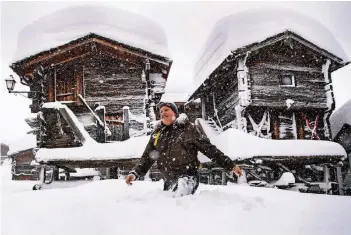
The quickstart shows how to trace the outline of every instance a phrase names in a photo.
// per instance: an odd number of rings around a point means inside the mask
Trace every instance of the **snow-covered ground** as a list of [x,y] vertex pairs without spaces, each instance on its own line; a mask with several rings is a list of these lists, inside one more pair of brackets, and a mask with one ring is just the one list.
[[351,197],[305,194],[275,189],[261,188],[234,185],[224,186],[216,186],[200,185],[198,192],[194,195],[178,198],[174,198],[168,193],[162,191],[162,182],[139,181],[130,186],[126,185],[123,180],[92,181],[76,187],[35,191],[31,191],[31,187],[35,182],[18,182],[10,181],[10,165],[6,163],[1,167],[2,185],[2,208],[1,235],[44,235],[77,234],[92,235],[141,234],[145,235],[182,234],[212,234],[230,235],[251,234],[271,235],[278,234],[314,234],[323,235],[350,234],[351,202]]

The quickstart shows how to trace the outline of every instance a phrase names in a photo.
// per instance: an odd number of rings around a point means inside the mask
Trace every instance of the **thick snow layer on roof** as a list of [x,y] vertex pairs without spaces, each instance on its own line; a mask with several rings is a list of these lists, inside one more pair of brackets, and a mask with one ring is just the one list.
[[85,143],[82,147],[68,148],[61,148],[51,149],[43,148],[38,151],[35,157],[38,162],[44,161],[71,160],[77,161],[86,160],[106,160],[123,159],[140,158],[149,140],[150,136],[143,136],[139,137],[134,137],[129,139],[125,141],[116,142],[112,143],[101,143],[93,142]]
[[118,9],[99,6],[81,6],[77,7],[73,7],[57,11],[51,14],[38,19],[21,30],[18,37],[17,48],[15,55],[12,60],[12,63],[43,51],[60,46],[74,40],[92,33],[132,46],[163,56],[169,57],[167,41],[164,31],[158,24],[145,17]]
[[346,54],[343,49],[328,29],[319,22],[303,14],[285,9],[256,9],[235,14],[224,18],[217,22],[209,36],[207,42],[200,54],[194,69],[194,82],[192,92],[196,90],[224,60],[233,51],[237,49],[254,43],[263,41],[268,38],[288,30],[297,34],[309,41],[346,61],[348,59]]
[[187,102],[187,101],[189,97],[188,93],[171,93],[165,92],[167,93],[163,94],[161,98],[161,102]]
[[33,148],[34,148],[37,146],[36,139],[36,135],[31,134],[27,134],[21,138],[11,142],[10,144],[9,142],[9,150],[8,155],[14,154],[15,153]]
[[[262,156],[278,156],[282,157],[303,156],[346,156],[346,153],[343,147],[335,142],[318,140],[281,140],[263,139],[235,129],[229,129],[217,135],[213,132],[208,131],[209,128],[203,128],[210,141],[233,160],[240,158],[240,159]],[[202,162],[210,160],[199,152],[199,158]],[[206,127],[206,124],[202,121],[201,125]]]
[[332,136],[334,139],[338,133],[344,125],[344,124],[348,124],[351,125],[351,100],[348,101],[338,109],[332,113],[332,115],[330,116],[330,120]]

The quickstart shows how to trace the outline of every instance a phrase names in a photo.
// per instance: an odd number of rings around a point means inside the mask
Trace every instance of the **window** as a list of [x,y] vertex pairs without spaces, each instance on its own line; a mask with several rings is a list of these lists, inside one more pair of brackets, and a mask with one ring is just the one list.
[[295,87],[295,79],[294,75],[288,74],[283,74],[282,76],[281,74],[280,81],[280,86],[285,87]]

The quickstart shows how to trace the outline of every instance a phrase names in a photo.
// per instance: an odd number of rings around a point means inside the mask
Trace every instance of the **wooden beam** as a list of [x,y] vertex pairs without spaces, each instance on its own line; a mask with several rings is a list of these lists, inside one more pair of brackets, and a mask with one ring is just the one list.
[[252,52],[262,48],[273,44],[277,42],[287,38],[291,38],[303,45],[310,48],[315,51],[316,51],[320,54],[327,57],[340,64],[346,65],[346,64],[345,62],[344,64],[342,59],[327,51],[321,48],[306,40],[300,36],[290,31],[285,31],[285,32],[269,38],[261,42],[251,44],[245,47],[240,48],[234,51],[232,51],[233,55],[237,58],[246,54],[247,50]]
[[319,47],[296,35],[292,34],[291,33],[290,37],[302,44],[310,48],[327,57],[328,58],[330,58],[337,62],[341,64],[343,63],[343,60],[340,58],[329,52]]
[[60,66],[73,61],[78,59],[82,59],[88,56],[92,55],[92,53],[90,52],[89,52],[73,57],[67,58],[67,59],[55,64],[55,66]]
[[152,61],[154,61],[160,64],[165,64],[163,65],[169,66],[169,63],[143,54],[131,51],[131,50],[126,49],[119,45],[114,44],[97,38],[93,38],[92,40],[101,44],[109,47],[114,50],[117,50],[122,52],[127,53],[134,56],[140,57],[144,59],[148,59]]
[[[284,65],[280,65],[270,64],[263,63],[258,66],[258,67],[262,68],[266,68],[278,70],[296,71],[303,72],[321,73],[322,73],[321,69],[312,68],[308,67],[301,67],[289,64]],[[257,66],[252,66],[255,67]]]
[[272,139],[279,139],[279,122],[278,113],[274,112],[272,112],[273,122],[273,130]]
[[80,43],[76,44],[69,45],[64,48],[61,49],[51,53],[49,52],[42,55],[24,64],[24,67],[28,67],[34,64],[37,64],[43,61],[44,60],[48,60],[53,58],[57,56],[57,55],[64,54],[75,49],[83,46],[92,42],[94,40],[92,39],[88,39]]

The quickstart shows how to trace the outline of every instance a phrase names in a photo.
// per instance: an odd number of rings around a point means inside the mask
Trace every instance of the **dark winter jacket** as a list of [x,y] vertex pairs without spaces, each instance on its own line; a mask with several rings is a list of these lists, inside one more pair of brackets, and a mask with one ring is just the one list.
[[233,170],[234,165],[230,158],[226,156],[219,150],[215,146],[211,144],[209,139],[200,132],[197,126],[189,122],[188,118],[185,114],[181,114],[173,124],[169,126],[164,125],[160,122],[156,125],[139,163],[132,172],[134,174],[138,177],[144,176],[154,163],[156,161],[160,171],[167,180],[172,180],[181,175],[192,175],[197,173],[199,168],[200,163],[197,158],[198,152],[199,151],[215,162],[220,166],[228,170]]

